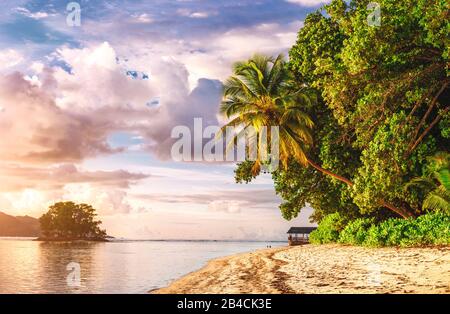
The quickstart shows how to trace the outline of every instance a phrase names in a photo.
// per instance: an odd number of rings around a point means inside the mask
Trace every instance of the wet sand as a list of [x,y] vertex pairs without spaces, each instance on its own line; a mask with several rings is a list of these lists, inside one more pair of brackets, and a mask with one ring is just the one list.
[[153,293],[181,294],[192,293],[216,293],[220,294],[241,293],[249,294],[254,293],[439,293],[450,294],[450,247],[430,248],[368,248],[334,245],[305,245],[262,250],[220,258],[211,261],[203,268],[177,280],[167,287],[150,292]]

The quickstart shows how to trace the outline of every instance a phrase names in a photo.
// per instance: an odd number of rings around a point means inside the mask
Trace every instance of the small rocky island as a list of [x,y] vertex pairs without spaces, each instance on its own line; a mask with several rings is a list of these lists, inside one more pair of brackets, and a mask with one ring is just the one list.
[[106,231],[100,228],[101,221],[94,219],[97,215],[95,210],[91,205],[85,204],[76,204],[73,202],[59,202],[49,207],[48,212],[42,215],[39,219],[42,235],[36,240],[41,241],[96,241],[107,242],[110,237],[107,235]]

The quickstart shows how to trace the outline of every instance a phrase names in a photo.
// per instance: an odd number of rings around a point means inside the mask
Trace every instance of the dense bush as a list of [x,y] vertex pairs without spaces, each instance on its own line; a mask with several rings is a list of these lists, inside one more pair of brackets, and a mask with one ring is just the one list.
[[310,242],[316,244],[321,244],[337,242],[339,238],[340,233],[345,226],[345,220],[338,212],[331,214],[327,215],[320,223],[317,229],[310,233]]
[[367,232],[367,236],[362,244],[366,246],[401,246],[405,247],[410,246],[433,245],[450,245],[450,215],[440,212],[424,214],[416,219],[389,219],[377,225],[371,226]]
[[374,218],[359,218],[355,220],[348,223],[342,231],[339,236],[339,243],[354,245],[362,245],[365,240],[367,236],[367,232],[374,223]]
[[372,247],[391,246],[399,246],[403,247],[433,245],[450,245],[450,215],[442,212],[431,212],[414,219],[388,219],[377,224],[373,218],[360,218],[353,221],[344,226],[342,218],[338,213],[332,214],[324,218],[317,229],[311,233],[310,237],[311,243],[317,244],[330,243],[340,243],[354,245],[360,245]]

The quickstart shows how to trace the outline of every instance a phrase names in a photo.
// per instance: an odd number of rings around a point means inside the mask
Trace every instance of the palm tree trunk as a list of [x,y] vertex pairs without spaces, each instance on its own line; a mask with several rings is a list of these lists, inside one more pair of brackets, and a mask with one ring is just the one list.
[[[354,184],[350,180],[346,178],[336,174],[328,170],[323,168],[308,158],[307,161],[309,165],[310,165],[317,170],[338,180],[345,183],[349,186],[353,186]],[[380,203],[382,206],[387,208],[399,215],[405,219],[415,217],[415,215],[406,209],[405,208],[397,207],[381,199]]]

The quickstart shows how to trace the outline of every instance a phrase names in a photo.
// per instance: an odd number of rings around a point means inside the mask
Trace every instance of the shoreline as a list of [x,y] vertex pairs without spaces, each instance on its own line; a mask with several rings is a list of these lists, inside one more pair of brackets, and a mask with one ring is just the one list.
[[39,237],[35,239],[33,239],[33,241],[48,242],[112,242],[108,239],[104,238],[51,238]]
[[155,294],[185,294],[192,293],[206,294],[210,293],[225,294],[248,294],[333,293],[431,293],[450,294],[450,247],[400,248],[367,248],[332,244],[326,245],[309,245],[265,249],[223,257],[211,260],[203,267],[176,280],[166,287],[150,291]]

